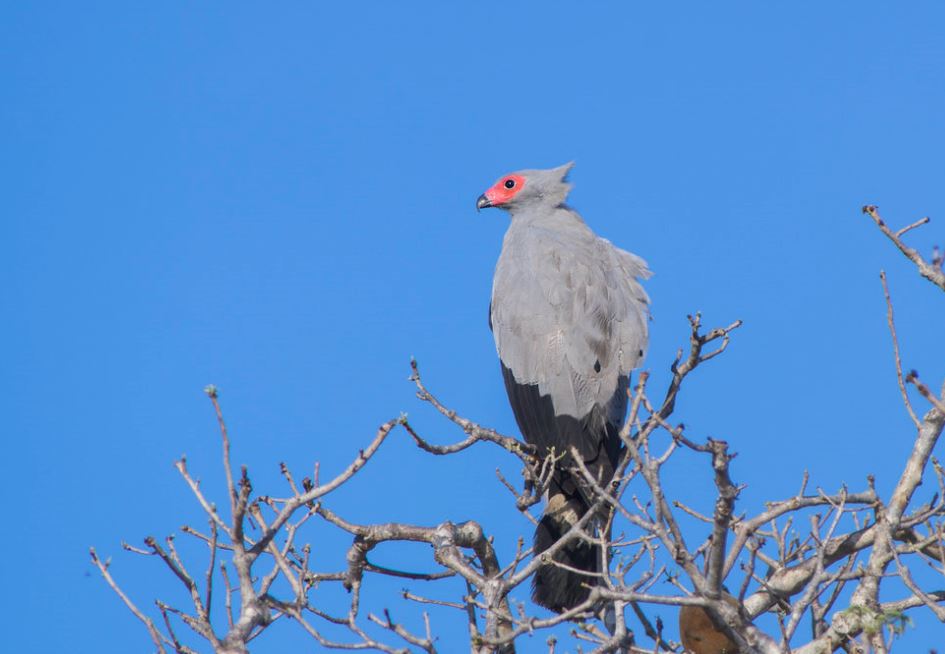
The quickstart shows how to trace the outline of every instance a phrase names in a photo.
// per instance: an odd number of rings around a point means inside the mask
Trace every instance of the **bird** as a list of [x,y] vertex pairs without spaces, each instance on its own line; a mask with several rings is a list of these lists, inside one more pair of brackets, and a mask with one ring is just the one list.
[[[611,483],[623,450],[619,433],[626,416],[630,372],[642,364],[648,344],[649,299],[640,282],[652,276],[645,261],[596,235],[577,211],[566,205],[572,162],[555,168],[522,170],[502,176],[476,200],[477,210],[493,207],[507,211],[510,219],[494,274],[489,317],[508,398],[521,434],[542,461],[552,454],[556,463],[546,490],[546,504],[534,534],[533,552],[536,557],[549,548],[592,508],[592,494],[571,457],[572,447],[603,489]],[[559,614],[584,603],[600,575],[602,559],[600,548],[576,537],[538,566],[532,581],[532,598],[535,603]]]

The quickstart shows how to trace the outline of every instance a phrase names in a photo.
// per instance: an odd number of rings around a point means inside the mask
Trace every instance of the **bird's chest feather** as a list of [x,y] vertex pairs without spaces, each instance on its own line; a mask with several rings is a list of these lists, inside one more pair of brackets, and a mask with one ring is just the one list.
[[530,322],[529,329],[533,336],[547,338],[547,347],[556,348],[565,337],[569,327],[589,312],[588,294],[591,289],[600,286],[597,282],[603,276],[593,252],[594,243],[546,230],[533,229],[529,231],[511,232],[507,235],[496,269],[492,292],[493,323],[508,323],[507,327],[521,333],[526,327],[522,322]]

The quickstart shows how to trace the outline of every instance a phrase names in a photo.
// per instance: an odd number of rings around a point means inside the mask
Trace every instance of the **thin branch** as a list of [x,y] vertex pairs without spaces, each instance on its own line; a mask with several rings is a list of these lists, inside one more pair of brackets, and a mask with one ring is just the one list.
[[165,644],[174,645],[159,632],[153,621],[142,613],[125,593],[120,588],[112,577],[108,569],[108,563],[101,560],[98,556],[93,546],[89,551],[93,563],[99,570],[101,574],[109,586],[119,597],[126,606],[146,627],[157,650],[162,654],[166,654]]
[[215,413],[221,435],[223,452],[223,460],[227,486],[228,496],[230,501],[231,515],[235,518],[237,514],[237,508],[238,496],[235,487],[230,459],[230,444],[227,429],[218,398],[218,390],[215,385],[210,384],[203,390],[211,400]]
[[315,500],[331,492],[353,477],[359,470],[363,468],[380,447],[394,427],[402,422],[402,418],[386,422],[380,426],[373,440],[366,449],[359,451],[358,455],[352,463],[327,484],[313,486],[302,495],[297,495],[285,501],[285,505],[273,522],[256,544],[248,552],[253,559],[261,553],[298,508]]
[[[431,444],[420,437],[411,427],[407,426],[407,430],[418,445],[426,451],[435,454],[450,454],[464,450],[476,442],[481,441],[491,442],[500,446],[517,456],[525,463],[529,465],[534,463],[535,447],[513,438],[502,435],[495,431],[481,426],[472,421],[458,415],[456,411],[446,407],[426,388],[422,381],[417,363],[413,358],[410,362],[412,373],[409,379],[414,382],[417,388],[417,399],[430,403],[436,410],[462,429],[469,436],[463,441],[454,445],[444,446],[439,446]],[[402,423],[406,424],[406,419],[402,419]]]
[[920,422],[912,406],[907,394],[902,369],[899,345],[895,327],[893,307],[888,287],[885,271],[881,271],[880,276],[887,308],[887,321],[891,336],[897,377],[897,381],[904,404],[909,415],[918,430],[920,427]]
[[899,237],[911,229],[928,222],[928,219],[918,221],[897,232],[893,232],[885,223],[878,213],[878,207],[874,205],[867,205],[862,208],[863,213],[868,214],[877,226],[896,246],[906,257],[916,265],[920,274],[945,292],[945,274],[939,264],[938,266],[925,260],[916,250],[908,246]]

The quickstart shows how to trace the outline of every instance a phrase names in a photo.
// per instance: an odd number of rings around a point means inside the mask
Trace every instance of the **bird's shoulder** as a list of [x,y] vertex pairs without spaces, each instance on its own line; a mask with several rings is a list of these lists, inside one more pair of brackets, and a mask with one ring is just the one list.
[[648,278],[651,274],[644,259],[614,245],[606,239],[598,236],[580,220],[513,224],[507,232],[497,266],[493,294],[493,302],[504,297],[518,306],[522,296],[537,297],[556,306],[576,300],[594,310],[587,304],[638,302],[647,303],[648,299],[637,281]]

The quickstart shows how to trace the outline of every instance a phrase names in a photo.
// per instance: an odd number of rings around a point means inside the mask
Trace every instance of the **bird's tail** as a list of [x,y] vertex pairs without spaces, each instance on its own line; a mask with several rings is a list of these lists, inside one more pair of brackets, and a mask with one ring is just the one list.
[[[558,613],[564,612],[586,601],[590,592],[590,588],[596,584],[601,560],[600,547],[578,537],[571,540],[551,556],[549,561],[539,566],[534,577],[532,598],[535,603]],[[560,475],[567,475],[561,470],[551,484],[548,504],[535,532],[533,546],[534,555],[538,557],[556,542],[589,511],[590,507],[577,489],[567,493],[566,487],[574,488],[574,484],[569,480],[556,479]],[[589,524],[586,531],[592,530]]]

